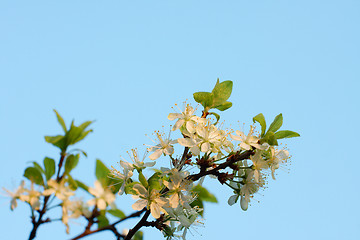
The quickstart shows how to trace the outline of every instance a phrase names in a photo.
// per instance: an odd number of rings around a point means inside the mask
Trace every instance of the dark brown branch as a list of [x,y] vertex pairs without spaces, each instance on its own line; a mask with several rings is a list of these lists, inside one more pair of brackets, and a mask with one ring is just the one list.
[[[46,213],[47,209],[47,204],[49,200],[50,196],[45,196],[44,199],[43,207],[39,212],[38,210],[39,215],[37,221],[33,215],[32,220],[33,228],[29,236],[29,240],[31,240],[35,238],[38,227],[42,224],[49,221],[45,220],[42,220],[43,215]],[[59,167],[57,175],[57,180],[59,183],[60,178],[59,176],[61,167],[62,167],[65,156],[65,154],[61,153],[61,156],[59,162]]]
[[209,113],[205,108],[204,111],[203,110],[201,118],[206,118],[209,114]]
[[50,196],[46,196],[44,199],[44,203],[43,207],[39,212],[38,220],[36,222],[35,217],[32,217],[32,220],[33,228],[29,236],[29,240],[31,240],[35,238],[36,237],[36,233],[39,226],[44,223],[48,222],[48,220],[42,220],[43,215],[46,213],[46,209],[47,203],[49,199]]
[[112,224],[112,225],[116,226],[115,225],[128,219],[131,218],[140,216],[142,213],[146,211],[146,208],[145,208],[141,210],[133,213],[131,215],[127,216],[124,218],[123,218]]
[[162,219],[158,219],[155,221],[147,221],[144,225],[144,227],[154,227],[161,231],[163,231],[167,226],[168,225],[164,224]]
[[254,150],[249,150],[240,154],[236,153],[228,157],[226,162],[223,163],[219,165],[215,168],[207,171],[201,171],[197,174],[193,174],[188,176],[187,179],[189,180],[196,181],[202,177],[208,175],[214,175],[218,176],[219,174],[219,170],[225,169],[226,168],[232,165],[232,164],[242,160],[249,159],[251,155],[255,154]]
[[[32,220],[33,228],[29,236],[29,240],[31,240],[35,238],[36,237],[36,233],[39,226],[44,223],[49,222],[48,219],[44,220],[42,218],[43,216],[46,212],[48,210],[47,207],[48,202],[51,195],[49,196],[45,196],[44,199],[43,207],[39,212],[38,210],[39,215],[37,221],[33,215]],[[58,166],[58,171],[56,180],[57,182],[61,181],[62,177],[60,177],[60,171],[64,161],[66,153],[61,152],[61,155]]]
[[[219,170],[221,170],[231,166],[233,164],[237,162],[242,160],[249,159],[251,155],[255,154],[254,150],[249,150],[240,154],[237,152],[231,155],[227,158],[227,161],[219,165],[215,168],[207,171],[205,170],[197,174],[189,175],[187,178],[188,180],[195,181],[206,175],[215,175],[219,176],[220,175]],[[161,223],[157,222],[158,221],[152,222],[148,222],[147,219],[148,218],[150,214],[150,210],[147,210],[145,214],[142,218],[133,229],[131,229],[125,239],[126,240],[130,240],[133,236],[141,227],[146,226],[150,226],[154,227],[161,228]],[[184,151],[183,158],[187,153],[188,149]]]
[[[90,230],[91,225],[95,222],[94,221],[90,219],[89,220],[88,226],[85,228],[84,232],[77,236],[71,239],[72,240],[76,240],[85,237],[89,235],[107,230],[111,231],[114,233],[118,240],[120,239],[124,239],[125,237],[125,236],[119,233],[116,228],[115,225],[124,221],[130,218],[137,217],[141,215],[142,213],[146,211],[146,208],[143,208],[145,209],[133,213],[115,222],[114,223],[95,230]],[[90,224],[91,220],[93,222]]]
[[186,160],[187,160],[187,157],[189,149],[188,147],[185,147],[184,150],[182,157],[179,164],[178,165],[178,170],[180,171],[184,165]]
[[64,160],[65,159],[66,153],[61,152],[61,157],[58,165],[58,169],[56,181],[59,182],[60,182],[63,177],[62,175],[60,178],[60,173]]
[[124,240],[130,240],[134,235],[141,227],[146,225],[147,223],[147,218],[148,218],[150,214],[150,210],[146,210],[145,214],[144,215],[141,219],[135,226],[133,229],[131,229],[127,235]]
[[75,240],[88,236],[88,235],[100,232],[107,230],[109,230],[113,232],[117,238],[117,240],[122,239],[124,239],[125,236],[119,233],[115,227],[116,226],[110,225],[108,225],[108,226],[94,230],[87,230],[87,229],[81,234],[71,239],[71,240]]

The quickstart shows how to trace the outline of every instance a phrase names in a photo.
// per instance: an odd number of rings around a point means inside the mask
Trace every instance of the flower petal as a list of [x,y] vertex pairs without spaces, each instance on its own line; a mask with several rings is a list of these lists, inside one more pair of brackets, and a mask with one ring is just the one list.
[[205,153],[209,151],[210,149],[210,143],[208,142],[206,142],[202,144],[201,147],[201,152],[204,152]]
[[230,198],[228,199],[228,203],[230,206],[234,205],[237,201],[239,197],[239,195],[234,195],[230,196]]
[[139,200],[135,202],[132,206],[133,209],[136,210],[141,210],[145,207],[147,206],[148,201],[144,199],[139,199]]
[[162,149],[158,149],[148,157],[152,160],[155,160],[159,158],[161,155],[163,150]]
[[172,155],[174,152],[174,150],[173,146],[168,146],[164,149],[164,153],[167,155]]
[[156,203],[152,203],[150,206],[151,213],[153,217],[157,219],[158,218],[160,217],[160,208]]
[[176,113],[170,113],[168,116],[168,120],[172,121],[173,120],[175,119],[183,117],[182,116],[182,114]]
[[106,204],[105,200],[103,199],[98,199],[97,204],[97,205],[100,210],[105,210],[107,205]]
[[194,146],[190,148],[190,151],[196,156],[198,156],[200,154],[200,150],[198,146]]

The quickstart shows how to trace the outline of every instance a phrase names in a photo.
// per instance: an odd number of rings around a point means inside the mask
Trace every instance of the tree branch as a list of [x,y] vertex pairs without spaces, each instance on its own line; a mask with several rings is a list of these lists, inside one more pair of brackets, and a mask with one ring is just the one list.
[[84,232],[77,236],[71,239],[72,240],[76,240],[85,237],[89,235],[107,230],[109,230],[113,232],[117,238],[117,240],[126,238],[125,237],[125,236],[119,233],[116,228],[115,225],[128,219],[131,218],[140,216],[145,210],[146,212],[146,208],[143,208],[145,209],[133,213],[111,224],[95,230],[90,230],[90,228],[93,223],[92,223],[89,228],[90,221],[87,227],[85,228]]
[[130,240],[133,236],[141,227],[146,225],[147,223],[147,218],[148,218],[150,214],[150,210],[146,210],[145,214],[144,215],[141,219],[135,226],[133,229],[131,229],[127,235],[124,240]]
[[196,181],[202,177],[208,175],[217,175],[219,174],[219,170],[224,169],[237,162],[242,160],[249,159],[249,157],[255,153],[254,150],[249,150],[239,154],[239,152],[238,152],[228,157],[226,162],[223,163],[219,165],[215,168],[207,171],[201,171],[197,174],[193,174],[188,176],[187,179],[189,180]]
[[61,152],[61,157],[58,165],[58,169],[56,181],[59,182],[63,177],[62,175],[60,178],[60,172],[66,155],[66,153]]
[[43,215],[46,213],[46,206],[49,199],[49,196],[45,196],[47,197],[44,197],[44,203],[43,208],[39,212],[39,216],[37,221],[35,221],[35,217],[32,217],[32,220],[33,228],[29,236],[29,240],[31,240],[35,238],[38,227],[42,224],[49,221],[45,220],[42,220]]
[[[219,175],[219,170],[224,169],[237,162],[245,159],[249,159],[251,155],[255,154],[254,150],[249,150],[240,154],[237,152],[231,155],[227,158],[227,161],[219,165],[215,168],[207,171],[200,171],[200,173],[196,174],[189,175],[187,178],[188,180],[195,181],[206,175]],[[149,226],[156,227],[159,225],[156,221],[154,222],[148,222],[147,219],[148,218],[150,214],[150,210],[147,210],[145,214],[142,218],[133,229],[131,229],[125,239],[126,240],[130,240],[133,236],[141,227],[145,226]],[[183,158],[186,153],[187,155],[188,148],[184,150]]]

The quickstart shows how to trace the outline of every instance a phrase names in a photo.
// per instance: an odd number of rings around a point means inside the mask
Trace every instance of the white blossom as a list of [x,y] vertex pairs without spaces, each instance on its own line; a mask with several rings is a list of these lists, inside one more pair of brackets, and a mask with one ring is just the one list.
[[236,133],[236,135],[232,135],[231,133],[231,138],[236,141],[240,141],[241,142],[239,145],[241,149],[246,150],[250,150],[252,146],[253,147],[258,149],[263,150],[267,149],[269,145],[267,143],[261,144],[259,144],[259,138],[255,136],[253,136],[254,127],[252,126],[250,126],[250,130],[247,136],[241,131],[238,130],[234,133]]
[[161,195],[159,191],[155,189],[153,189],[149,192],[145,187],[139,184],[135,184],[133,187],[137,194],[132,196],[134,197],[132,198],[141,198],[135,202],[131,207],[135,210],[141,210],[145,207],[147,207],[151,212],[152,216],[156,219],[160,217],[160,213],[163,212],[165,213],[164,206],[168,204],[167,200],[165,198],[161,197]]
[[29,189],[25,189],[25,191],[23,191],[27,193],[27,195],[21,194],[19,198],[20,198],[20,200],[24,201],[29,203],[33,209],[38,210],[40,207],[40,203],[39,198],[41,195],[42,194],[38,191],[34,189],[34,185],[32,181],[31,186],[31,188]]
[[10,191],[5,188],[2,189],[5,191],[6,191],[7,195],[11,197],[11,203],[10,207],[12,211],[13,210],[17,207],[17,199],[19,199],[22,194],[25,190],[24,185],[25,187],[25,182],[23,181],[21,181],[21,183],[19,187],[13,192]]
[[169,203],[172,208],[176,208],[179,204],[179,201],[182,205],[184,204],[188,202],[188,201],[193,198],[189,194],[190,189],[192,185],[190,181],[186,180],[185,178],[187,175],[182,172],[177,170],[178,169],[173,169],[172,173],[170,176],[170,181],[164,181],[164,185],[169,189]]
[[87,203],[91,206],[95,205],[101,210],[105,210],[107,206],[107,204],[109,205],[113,203],[115,200],[115,196],[111,191],[109,188],[103,188],[100,182],[96,180],[95,183],[95,188],[89,187],[89,190],[88,188],[89,193],[95,196],[95,198],[88,201]]
[[278,150],[273,147],[270,148],[271,152],[271,156],[267,163],[269,163],[272,175],[272,177],[275,181],[275,170],[279,168],[279,165],[285,161],[289,158],[289,153],[287,150],[281,149],[283,150]]
[[158,132],[155,132],[159,142],[157,145],[153,146],[150,148],[148,148],[149,151],[154,152],[148,157],[152,160],[155,160],[159,158],[162,154],[167,155],[171,155],[174,153],[174,149],[173,144],[177,143],[177,140],[171,140],[169,135],[168,138],[163,138],[164,136]]
[[254,171],[254,179],[257,184],[259,182],[261,177],[261,173],[260,171],[269,167],[268,163],[262,158],[262,151],[258,150],[256,150],[255,154],[249,157],[252,161],[253,165],[252,167]]
[[65,182],[64,178],[59,184],[56,180],[52,179],[49,179],[47,183],[49,188],[43,191],[43,195],[46,196],[48,196],[52,194],[56,194],[54,195],[61,200],[64,200],[75,194],[69,187],[65,186]]
[[197,123],[202,122],[206,119],[202,119],[199,117],[194,115],[195,109],[194,111],[193,107],[188,104],[187,104],[184,111],[181,113],[171,113],[167,116],[169,120],[173,120],[178,119],[176,123],[174,125],[172,129],[172,131],[174,131],[182,127],[183,125],[186,130],[189,134],[195,133],[195,128]]
[[117,178],[122,180],[121,186],[119,190],[118,194],[121,195],[124,193],[126,184],[128,180],[129,179],[133,176],[133,172],[134,166],[131,164],[127,162],[120,160],[119,164],[121,167],[123,171],[122,173],[114,168],[115,167],[112,167],[111,174]]
[[145,162],[145,158],[147,154],[147,151],[143,158],[141,161],[138,155],[138,153],[136,149],[131,149],[131,154],[129,154],[130,157],[133,162],[133,167],[140,171],[148,167],[152,167],[154,166],[156,162]]

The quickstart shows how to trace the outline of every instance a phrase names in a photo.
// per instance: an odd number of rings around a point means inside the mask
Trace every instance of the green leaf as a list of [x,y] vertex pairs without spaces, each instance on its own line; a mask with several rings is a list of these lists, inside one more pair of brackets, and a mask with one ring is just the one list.
[[41,166],[36,162],[34,161],[33,163],[34,167],[40,171],[40,173],[46,174],[45,173],[45,172]]
[[150,189],[154,189],[161,190],[162,187],[160,183],[161,173],[159,172],[154,173],[148,180],[149,188]]
[[212,92],[214,96],[214,100],[213,107],[217,107],[221,105],[230,97],[232,92],[233,82],[231,81],[230,80],[219,83],[219,79],[217,79],[217,82]]
[[93,130],[87,130],[89,131],[82,132],[78,138],[76,139],[74,143],[78,142],[82,140],[91,132],[93,132]]
[[106,211],[108,212],[108,213],[118,218],[122,219],[126,217],[126,216],[121,210],[117,209],[111,209]]
[[109,221],[106,217],[106,216],[102,214],[98,216],[97,217],[97,221],[98,219],[97,225],[98,223],[98,228],[101,228],[109,225]]
[[275,133],[275,136],[277,139],[290,138],[296,137],[300,137],[300,134],[297,133],[292,131],[286,130],[281,130],[283,131],[279,131]]
[[76,181],[72,178],[70,174],[67,174],[68,181],[70,189],[74,191],[78,188],[78,185]]
[[78,180],[75,180],[76,183],[78,187],[79,187],[88,192],[89,187],[85,184]]
[[58,136],[45,136],[45,141],[52,144],[57,147],[61,149],[63,153],[65,151],[67,147],[66,143],[66,139],[65,137],[61,135],[56,135]]
[[266,123],[264,115],[261,113],[259,114],[254,117],[253,116],[253,121],[254,123],[257,122],[260,124],[261,128],[261,137],[263,137],[265,133],[266,129]]
[[44,158],[45,173],[46,179],[49,180],[55,173],[55,160],[47,157]]
[[54,144],[58,142],[65,137],[61,135],[56,135],[58,136],[45,136],[45,141],[49,143]]
[[275,132],[268,131],[265,136],[264,139],[269,145],[274,146],[274,145],[277,146],[278,144],[276,137],[274,133]]
[[232,103],[230,102],[224,102],[224,103],[216,107],[215,108],[221,111],[224,111],[228,109],[232,106]]
[[67,129],[65,123],[63,119],[58,112],[54,109],[53,111],[56,113],[57,119],[58,121],[65,133],[67,132]]
[[276,116],[274,120],[271,124],[268,130],[269,133],[270,131],[275,133],[282,125],[283,123],[283,117],[281,113],[280,114]]
[[214,115],[215,116],[217,121],[213,124],[215,125],[219,122],[220,118],[220,115],[216,113],[212,112],[209,112],[209,115]]
[[35,184],[44,186],[44,183],[43,178],[40,171],[37,168],[33,167],[29,167],[25,169],[24,174],[23,176],[30,180],[30,181],[35,183]]
[[148,184],[148,183],[145,177],[141,171],[139,173],[139,180],[144,187],[147,188]]
[[100,161],[102,160],[97,159],[96,161],[96,165],[95,174],[97,179],[99,180],[103,187],[107,187],[108,185],[109,180],[109,176],[110,170]]
[[72,124],[69,131],[67,132],[66,136],[67,142],[66,140],[67,145],[71,145],[77,142],[79,140],[77,140],[81,135],[83,131],[82,129],[73,125],[73,122]]
[[93,121],[87,121],[85,122],[80,125],[79,124],[79,128],[80,128],[84,131],[92,122],[93,124]]
[[137,231],[133,237],[133,240],[143,240],[143,232],[141,231],[138,231],[138,233]]
[[79,161],[80,155],[81,154],[78,154],[74,155],[70,155],[66,158],[65,167],[65,173],[70,173],[77,165]]
[[197,193],[199,199],[203,201],[212,202],[217,203],[217,200],[215,196],[209,192],[208,191],[208,190],[200,185],[196,185],[192,190],[192,191]]
[[213,94],[208,92],[197,92],[193,94],[194,100],[199,103],[205,108],[211,108],[211,106],[213,102]]

